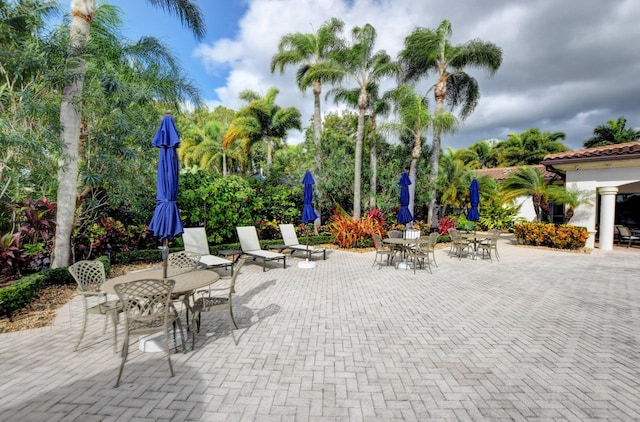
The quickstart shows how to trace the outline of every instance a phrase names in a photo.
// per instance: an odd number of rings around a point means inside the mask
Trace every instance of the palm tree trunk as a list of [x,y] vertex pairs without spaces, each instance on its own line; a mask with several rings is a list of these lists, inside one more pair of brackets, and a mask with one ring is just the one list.
[[419,132],[415,134],[414,145],[412,152],[412,157],[410,165],[409,176],[411,183],[409,186],[410,200],[408,207],[412,215],[415,218],[414,208],[415,204],[415,190],[417,175],[417,164],[419,159],[421,155],[421,133]]
[[[315,166],[314,173],[316,177],[320,177],[322,166],[322,158],[321,137],[322,127],[321,106],[321,102],[320,98],[321,94],[321,84],[318,80],[313,82],[314,106],[314,134],[315,154],[314,152]],[[316,212],[317,218],[314,222],[314,231],[317,236],[321,222],[321,210],[319,205],[316,205]],[[319,184],[316,184],[315,188],[317,200],[315,204],[320,204],[323,194]]]
[[[52,268],[68,266],[71,252],[71,239],[76,209],[78,178],[79,141],[82,111],[81,96],[84,82],[85,64],[84,59],[77,60],[76,77],[63,88],[60,114],[61,132],[60,136],[63,143],[65,156],[59,161],[55,242]],[[95,12],[95,0],[86,0],[82,2],[76,1],[71,2],[72,19],[70,29],[70,44],[69,57],[79,56],[89,36],[91,23]]]
[[376,133],[377,129],[377,119],[375,111],[371,113],[371,129],[370,136],[371,140],[370,153],[370,167],[371,171],[370,184],[370,188],[369,209],[375,209],[377,206],[376,198],[377,196],[377,150],[376,146],[377,142],[377,137]]
[[[430,178],[431,186],[429,190],[429,204],[427,221],[432,222],[437,199],[437,181],[439,170],[439,164],[441,144],[441,139],[442,129],[436,124],[433,129],[433,136],[432,153],[430,159]],[[436,100],[435,111],[436,117],[444,108],[444,103],[446,92],[446,77],[441,76],[435,86],[434,92],[435,100]]]
[[267,141],[266,139],[267,149],[266,160],[267,172],[271,171],[272,165],[273,144],[273,143],[269,138]]
[[376,203],[377,187],[377,156],[375,135],[373,135],[370,150],[370,165],[371,171],[370,184],[369,209],[375,209],[377,205]]
[[365,115],[366,95],[361,93],[359,101],[358,100],[359,110],[358,123],[356,136],[354,174],[354,193],[353,216],[355,220],[359,220],[361,216],[361,182],[362,160],[363,144],[365,120]]

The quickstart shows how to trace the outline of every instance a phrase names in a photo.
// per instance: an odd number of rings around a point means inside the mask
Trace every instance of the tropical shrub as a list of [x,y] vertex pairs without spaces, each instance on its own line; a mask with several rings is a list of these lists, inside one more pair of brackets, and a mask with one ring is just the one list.
[[460,230],[465,231],[471,231],[475,228],[475,223],[471,221],[468,221],[465,216],[461,214],[457,219],[456,223],[456,227]]
[[519,210],[519,206],[495,204],[488,204],[480,209],[480,214],[479,225],[482,230],[498,229],[503,230],[511,230],[515,224],[524,220],[523,218],[517,217]]
[[382,236],[385,232],[384,228],[377,219],[371,218],[368,214],[357,220],[340,208],[334,212],[330,219],[328,226],[330,232],[334,237],[334,243],[343,248],[352,248],[358,246],[364,247],[371,245],[371,235],[376,234]]
[[15,272],[19,273],[20,264],[24,263],[24,250],[20,246],[20,233],[5,233],[0,239],[0,274],[4,272]]
[[193,173],[188,173],[181,176],[181,187],[184,180],[185,189],[179,190],[178,202],[185,226],[203,226],[207,229],[208,240],[213,243],[221,243],[236,239],[237,235],[234,227],[252,225],[261,218],[260,211],[262,207],[260,198],[256,198],[256,193],[247,180],[239,176],[233,175],[224,177],[217,175],[207,175],[201,171]]
[[578,249],[584,247],[589,236],[588,230],[584,227],[565,225],[556,225],[549,223],[526,222],[514,225],[514,233],[516,240],[519,244],[528,245],[543,246],[562,249]]
[[448,230],[451,228],[455,228],[456,226],[456,220],[449,216],[445,216],[441,218],[440,217],[439,226],[439,234],[442,235],[448,235]]

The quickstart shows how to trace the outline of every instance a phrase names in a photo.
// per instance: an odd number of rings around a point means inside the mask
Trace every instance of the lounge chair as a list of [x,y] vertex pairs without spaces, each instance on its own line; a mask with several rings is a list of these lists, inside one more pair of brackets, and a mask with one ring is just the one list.
[[283,267],[286,268],[286,255],[279,253],[268,251],[261,248],[256,229],[254,226],[242,226],[240,227],[236,227],[237,234],[241,245],[242,253],[251,257],[262,260],[263,271],[266,271],[266,262],[269,261],[283,260]]
[[185,251],[194,252],[201,255],[200,258],[200,263],[208,268],[220,268],[231,269],[231,273],[233,276],[233,261],[213,255],[210,252],[206,234],[204,227],[195,227],[193,228],[185,228],[182,237],[185,249]]
[[618,240],[618,244],[623,243],[621,242],[627,243],[627,247],[630,247],[632,243],[636,242],[640,242],[640,236],[636,236],[632,234],[631,230],[626,226],[622,225],[615,225],[615,229],[617,236]]
[[316,254],[323,253],[323,259],[326,260],[326,249],[312,246],[303,245],[299,243],[293,224],[281,224],[279,225],[285,248],[283,249],[290,249],[292,256],[295,251],[301,251],[307,254],[307,259],[310,259],[312,254]]

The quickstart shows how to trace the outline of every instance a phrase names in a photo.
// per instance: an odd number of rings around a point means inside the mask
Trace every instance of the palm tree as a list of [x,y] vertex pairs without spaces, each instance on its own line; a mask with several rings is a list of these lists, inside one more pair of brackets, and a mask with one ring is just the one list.
[[[295,33],[285,35],[281,38],[277,53],[271,58],[271,74],[278,68],[282,74],[287,65],[299,65],[296,76],[297,83],[301,91],[305,91],[311,86],[314,98],[314,114],[313,119],[314,129],[315,157],[316,175],[321,170],[321,124],[322,120],[320,99],[323,83],[330,81],[330,79],[315,71],[319,67],[330,60],[331,53],[343,44],[343,40],[337,35],[344,28],[344,23],[336,18],[331,18],[322,25],[316,33]],[[307,77],[312,73],[314,77]]]
[[[422,157],[422,146],[425,139],[426,132],[434,123],[435,116],[432,115],[429,109],[428,99],[417,94],[412,86],[407,85],[403,85],[389,92],[389,98],[391,98],[394,104],[394,109],[398,117],[398,122],[390,124],[386,126],[387,130],[391,130],[397,133],[407,132],[413,138],[413,147],[411,151],[411,162],[409,172],[409,177],[412,183],[409,187],[410,197],[409,209],[414,215],[414,202],[418,160]],[[438,124],[442,127],[449,128],[456,124],[456,118],[451,114],[443,110],[437,118],[441,120]]]
[[620,117],[617,121],[609,120],[606,125],[599,125],[593,130],[594,136],[584,142],[584,147],[589,148],[593,147],[624,143],[640,140],[640,130],[625,127],[627,121],[625,117]]
[[[474,78],[462,70],[469,67],[485,69],[489,70],[491,74],[495,73],[502,63],[502,50],[495,44],[476,39],[460,45],[451,45],[449,41],[452,31],[449,20],[443,20],[436,30],[425,28],[416,28],[405,40],[405,48],[399,54],[400,61],[404,67],[404,79],[416,81],[434,72],[438,79],[433,86],[435,101],[435,115],[444,110],[445,103],[453,109],[460,107],[459,115],[462,120],[466,119],[474,110],[478,103],[480,95],[478,84]],[[433,128],[433,150],[430,161],[431,171],[430,176],[432,181],[437,179],[441,144],[441,134],[447,130],[435,124]],[[435,183],[430,192],[430,201],[428,213],[428,221],[432,221],[432,216],[436,201]]]
[[567,151],[569,149],[559,140],[567,138],[563,132],[542,132],[536,128],[532,128],[525,131],[520,134],[510,133],[507,140],[500,142],[492,149],[491,154],[496,160],[499,166],[514,166],[539,164],[547,154]]
[[[378,126],[377,121],[378,116],[386,116],[391,110],[390,98],[386,95],[380,96],[378,83],[370,83],[367,88],[367,105],[366,110],[368,114],[370,125],[368,126],[369,130],[364,139],[368,142],[370,157],[370,169],[371,173],[369,195],[369,209],[375,209],[377,206],[376,202],[377,186],[377,144],[379,135],[377,133]],[[350,106],[356,108],[358,104],[360,89],[356,88],[350,89],[341,87],[337,87],[328,92],[326,97],[333,96],[336,103],[344,102]]]
[[366,24],[362,27],[354,27],[352,31],[352,43],[347,47],[339,50],[332,54],[334,61],[309,73],[308,77],[312,79],[321,75],[327,80],[334,81],[342,81],[349,79],[355,82],[359,90],[357,103],[358,111],[358,127],[356,135],[354,175],[353,216],[357,221],[361,216],[361,185],[362,157],[366,112],[369,105],[368,90],[369,84],[378,83],[388,76],[398,75],[399,67],[383,49],[374,53],[373,49],[376,38],[375,28],[371,24]]
[[455,152],[455,157],[463,161],[466,167],[474,169],[479,169],[488,168],[491,164],[491,146],[489,142],[485,140],[474,143],[466,149],[460,149]]
[[263,98],[255,91],[247,90],[240,93],[240,98],[249,103],[239,111],[222,138],[224,148],[229,148],[235,141],[240,141],[247,152],[251,151],[256,143],[261,141],[265,143],[267,154],[267,170],[272,167],[272,149],[285,137],[290,129],[301,129],[300,111],[294,107],[283,108],[276,104],[275,100],[279,92],[278,88],[272,87]]
[[[91,0],[71,2],[70,42],[68,54],[68,62],[75,75],[62,90],[62,99],[60,109],[60,137],[64,147],[65,157],[59,161],[57,203],[55,246],[52,264],[53,268],[65,266],[69,264],[71,248],[70,240],[74,221],[78,183],[78,152],[82,114],[82,104],[81,99],[83,88],[86,63],[83,51],[89,37],[91,27],[96,11],[96,0]],[[201,10],[192,0],[146,0],[151,4],[162,8],[170,13],[178,15],[181,22],[192,30],[197,39],[201,39],[206,31]]]
[[441,155],[440,172],[439,176],[440,180],[441,192],[440,199],[442,206],[441,212],[446,216],[448,207],[462,209],[469,198],[469,186],[473,177],[470,170],[452,149],[448,146],[446,154]]
[[540,223],[543,212],[548,214],[549,210],[549,203],[558,203],[555,199],[559,197],[559,190],[564,190],[563,187],[548,184],[545,180],[543,175],[539,169],[529,166],[519,166],[517,172],[510,173],[501,186],[501,191],[504,195],[503,198],[508,201],[513,200],[521,196],[531,196],[536,217],[536,221]]

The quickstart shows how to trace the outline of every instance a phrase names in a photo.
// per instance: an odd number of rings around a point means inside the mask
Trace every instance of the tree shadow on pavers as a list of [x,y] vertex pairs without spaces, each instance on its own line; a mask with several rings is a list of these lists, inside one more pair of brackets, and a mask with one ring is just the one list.
[[276,280],[272,279],[261,284],[240,295],[235,295],[232,302],[234,319],[238,327],[238,330],[231,330],[227,313],[222,311],[201,313],[200,332],[196,334],[196,349],[204,343],[214,342],[223,337],[227,337],[230,333],[235,344],[237,345],[239,340],[248,329],[255,326],[265,319],[280,312],[281,308],[278,304],[270,304],[262,308],[256,309],[249,307],[245,304],[250,302],[253,297],[276,284]]
[[128,420],[138,418],[147,420],[201,420],[207,410],[206,406],[211,397],[207,395],[208,382],[199,375],[200,368],[188,365],[188,354],[171,352],[171,360],[175,374],[172,378],[165,353],[139,352],[136,341],[132,340],[119,387],[115,386],[121,360],[119,353],[113,353],[112,347],[90,347],[84,352],[68,353],[65,344],[51,344],[43,339],[40,347],[30,350],[28,355],[16,359],[24,368],[11,374],[11,379],[4,379],[0,391],[0,413],[2,421],[43,421],[56,420],[95,421],[111,419]]

